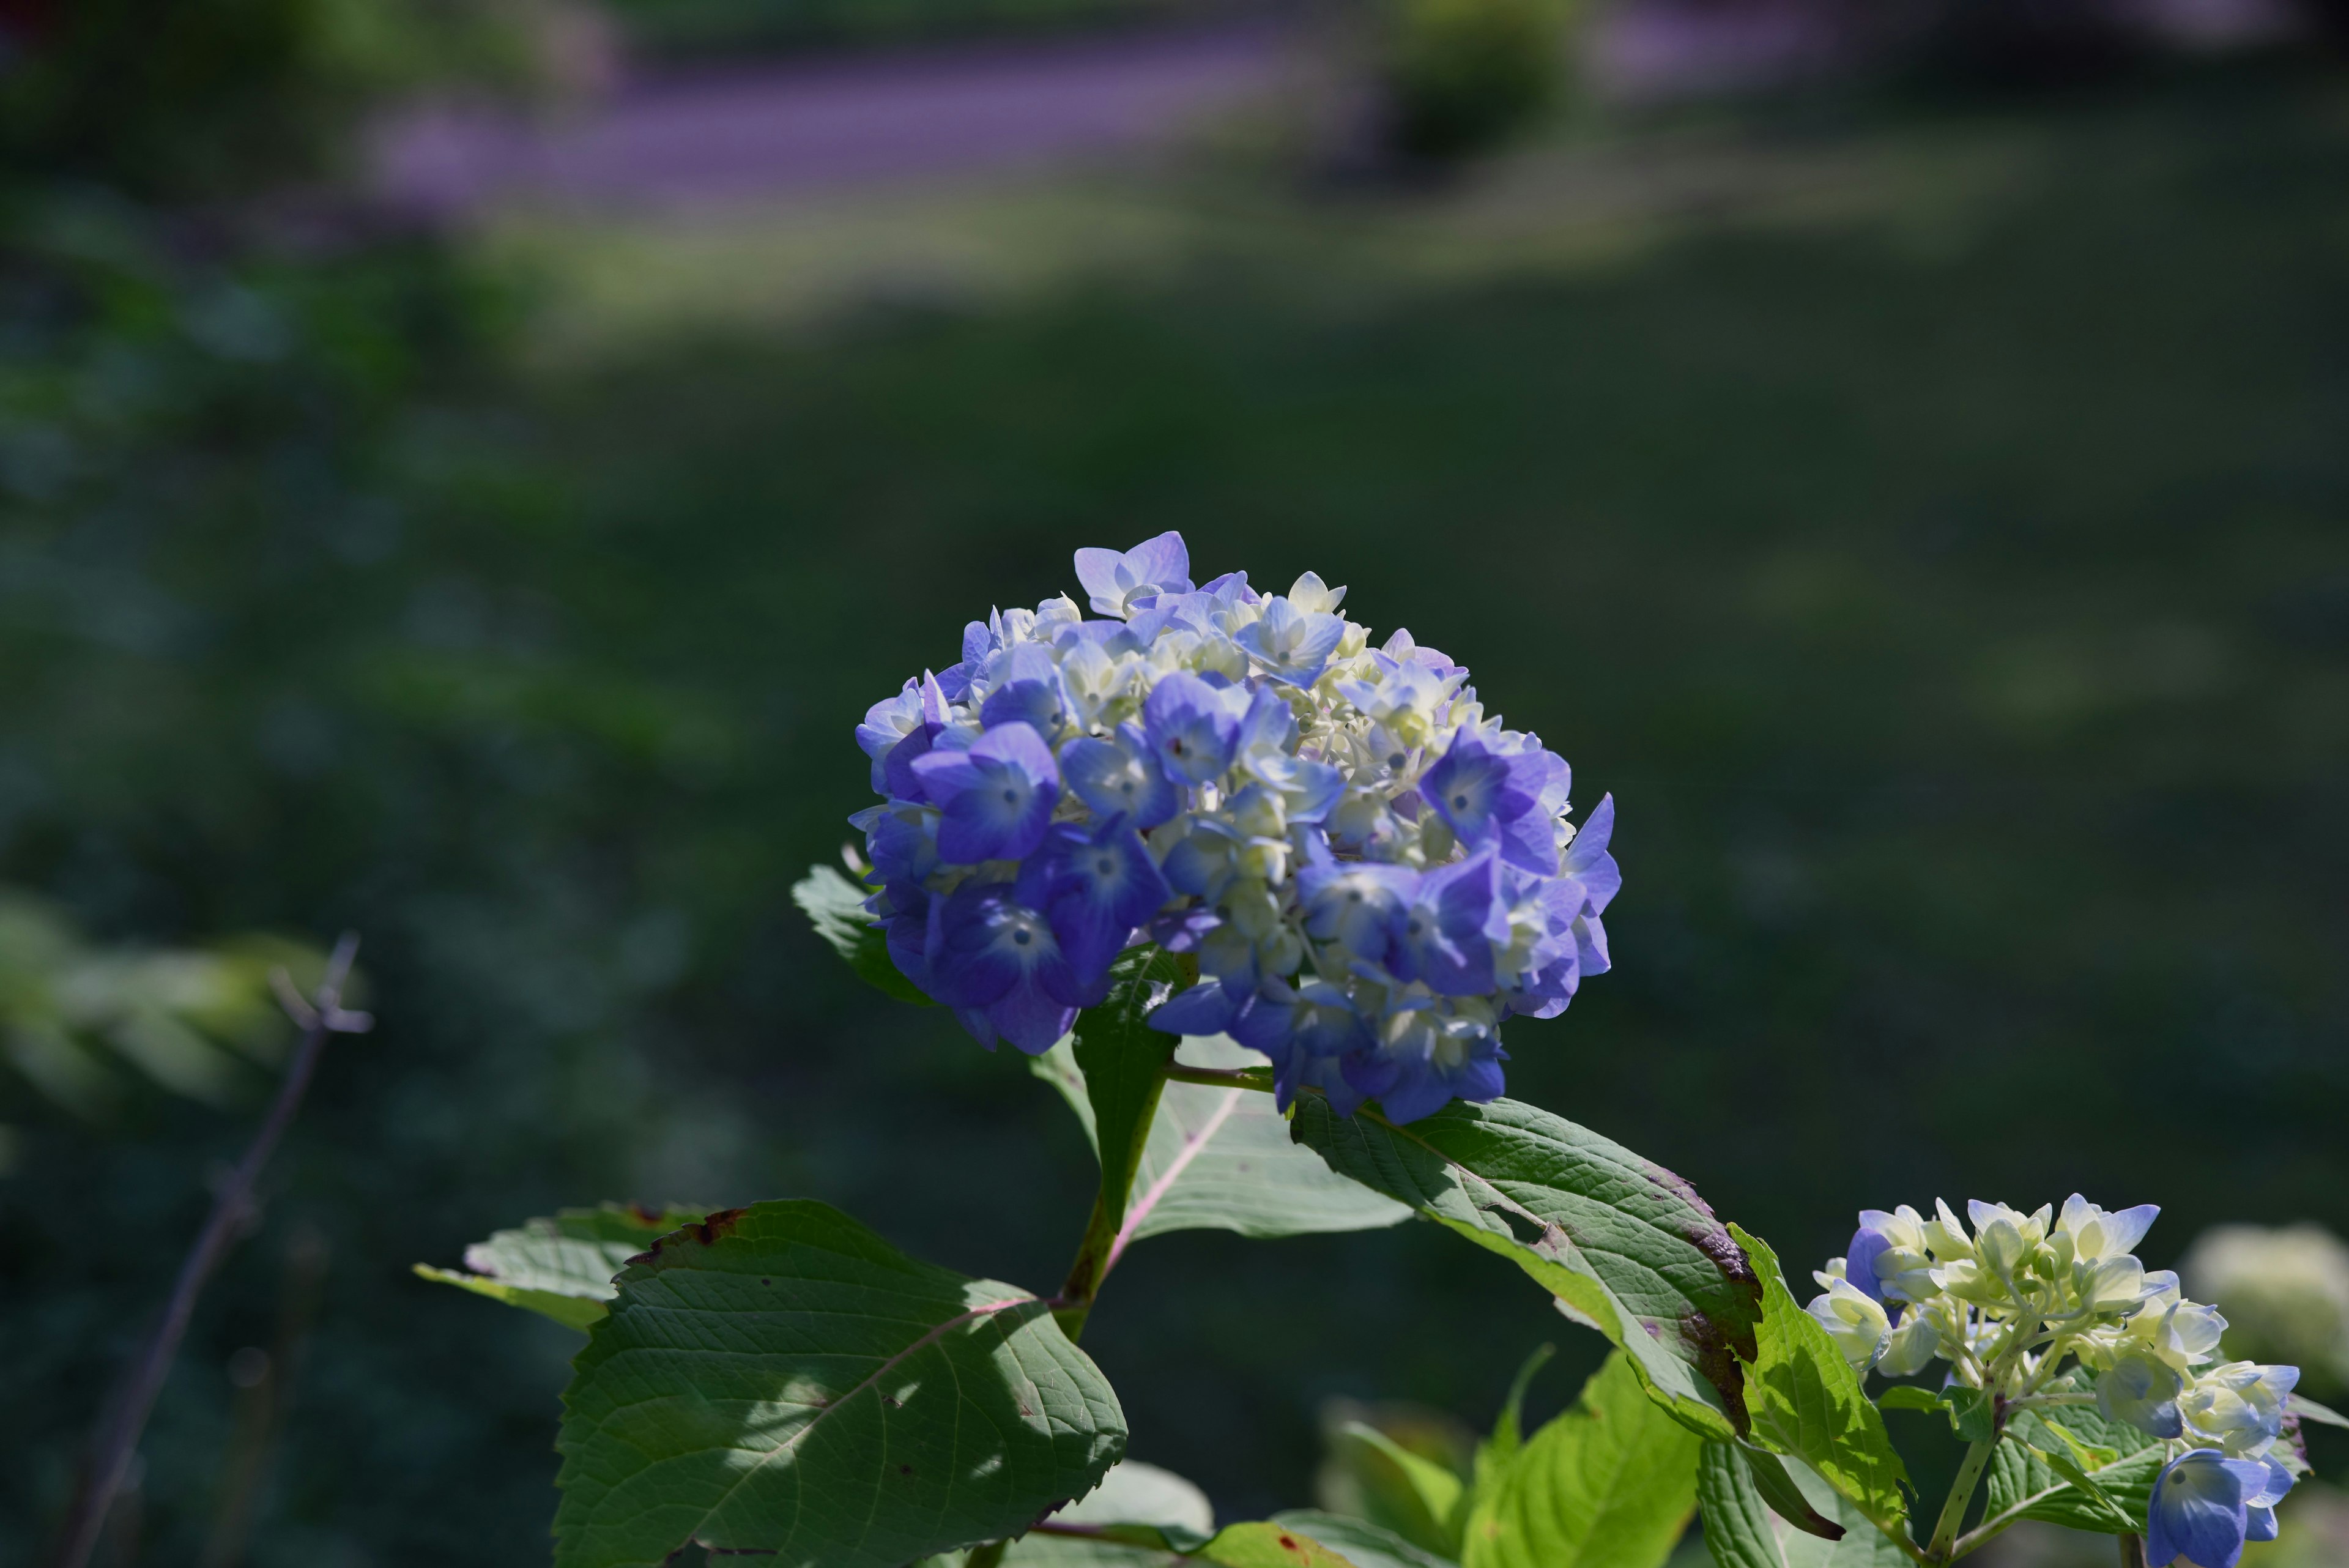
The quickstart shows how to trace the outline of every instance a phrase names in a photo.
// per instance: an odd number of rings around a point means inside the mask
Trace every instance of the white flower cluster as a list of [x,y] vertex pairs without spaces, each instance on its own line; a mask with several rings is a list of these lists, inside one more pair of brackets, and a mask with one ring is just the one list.
[[1865,1211],[1848,1252],[1815,1274],[1825,1291],[1809,1307],[1855,1366],[1893,1376],[1914,1375],[1937,1358],[1949,1362],[1951,1384],[1995,1395],[2008,1408],[2085,1403],[2092,1397],[2058,1379],[2072,1361],[2094,1375],[2094,1401],[2106,1417],[2165,1439],[2177,1439],[2248,1459],[2264,1455],[2283,1433],[2297,1368],[2219,1360],[2225,1321],[2213,1308],[2183,1298],[2176,1273],[2147,1271],[2132,1252],[2159,1211],[2150,1205],[2111,1213],[2075,1194],[2058,1214],[2050,1205],[2026,1215],[2002,1204],[1971,1203],[1971,1233],[1943,1202],[1929,1219],[1910,1208]]

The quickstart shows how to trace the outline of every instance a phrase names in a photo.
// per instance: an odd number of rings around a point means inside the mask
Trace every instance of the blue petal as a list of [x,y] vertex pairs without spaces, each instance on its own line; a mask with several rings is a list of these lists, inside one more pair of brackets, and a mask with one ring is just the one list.
[[1062,1004],[1049,995],[1041,985],[1031,981],[1018,986],[988,1009],[988,1021],[1015,1046],[1029,1055],[1042,1054],[1069,1032],[1077,1018],[1078,1008]]
[[1237,738],[1239,719],[1232,702],[1206,680],[1184,670],[1162,678],[1144,701],[1143,730],[1165,773],[1172,778],[1196,784],[1216,779],[1230,768]]
[[1181,992],[1159,1006],[1146,1020],[1153,1029],[1177,1035],[1205,1038],[1228,1031],[1242,1002],[1225,992],[1219,981],[1206,979]]
[[1620,871],[1609,851],[1615,814],[1610,793],[1594,807],[1567,850],[1564,871],[1584,884],[1592,911],[1603,912],[1621,886]]
[[1890,1240],[1878,1230],[1863,1228],[1855,1233],[1848,1249],[1846,1262],[1847,1282],[1879,1303],[1887,1300],[1876,1267],[1877,1260],[1893,1248]]

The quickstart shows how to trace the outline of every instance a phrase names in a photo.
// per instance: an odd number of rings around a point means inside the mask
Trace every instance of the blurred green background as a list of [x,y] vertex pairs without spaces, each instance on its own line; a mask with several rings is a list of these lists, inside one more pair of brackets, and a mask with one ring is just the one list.
[[[918,190],[717,218],[527,213],[441,233],[320,198],[350,101],[506,65],[459,8],[418,8],[391,53],[319,46],[301,0],[222,0],[189,25],[243,40],[169,92],[102,69],[119,36],[28,25],[0,80],[10,171],[0,206],[0,880],[119,950],[360,932],[375,1033],[338,1044],[160,1403],[109,1562],[508,1565],[543,1558],[568,1334],[409,1277],[496,1228],[570,1202],[822,1197],[942,1264],[1030,1283],[1058,1279],[1091,1199],[1083,1137],[1023,1063],[861,988],[803,928],[787,890],[867,797],[850,725],[910,672],[952,660],[965,619],[1071,588],[1069,552],[1181,528],[1202,571],[1349,583],[1349,613],[1469,662],[1485,701],[1572,759],[1583,803],[1617,796],[1616,968],[1559,1020],[1511,1025],[1511,1087],[1668,1164],[1795,1262],[1840,1248],[1857,1208],[1944,1198],[2164,1203],[2151,1263],[2221,1221],[2349,1223],[2349,75],[2313,48],[2210,66],[2158,62],[2024,97],[1894,78],[1641,112],[1571,105],[1495,161],[1436,182],[1318,183],[1272,138],[1142,172]],[[1598,1351],[1503,1262],[1415,1227],[1268,1245],[1204,1233],[1155,1240],[1119,1269],[1086,1341],[1123,1397],[1138,1456],[1193,1476],[1233,1518],[1309,1499],[1326,1399],[1417,1399],[1485,1422],[1528,1347],[1562,1343],[1535,1405],[1555,1409]],[[65,1503],[80,1443],[269,1084],[264,1049],[200,1097],[94,1053],[111,1088],[80,1110],[0,1070],[0,1564],[32,1563]],[[877,286],[910,235],[925,245],[921,288]]]

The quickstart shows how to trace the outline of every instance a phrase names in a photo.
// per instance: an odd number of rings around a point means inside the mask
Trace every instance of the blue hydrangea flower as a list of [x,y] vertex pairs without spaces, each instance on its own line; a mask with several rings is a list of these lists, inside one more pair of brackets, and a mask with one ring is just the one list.
[[1059,794],[1060,773],[1052,754],[1036,731],[1025,722],[1012,722],[982,734],[966,752],[933,752],[917,758],[913,767],[927,794],[944,811],[937,833],[938,852],[945,859],[962,864],[1025,857],[1041,844]]
[[1428,771],[1421,784],[1421,794],[1461,841],[1471,847],[1495,846],[1505,861],[1539,875],[1555,874],[1559,868],[1555,805],[1545,810],[1546,796],[1563,805],[1568,774],[1563,760],[1537,748],[1512,754],[1497,751],[1474,732],[1462,730],[1443,759]]
[[1139,830],[1153,828],[1173,817],[1180,806],[1178,794],[1141,728],[1130,722],[1119,723],[1108,736],[1079,738],[1064,749],[1059,761],[1066,784],[1096,815],[1123,816]]
[[1109,816],[1090,832],[1072,823],[1053,827],[1042,849],[1023,866],[1017,888],[1021,903],[1044,912],[1079,981],[1089,989],[1105,974],[1112,960],[1129,944],[1133,932],[1173,896],[1169,885],[1140,839],[1123,816]]
[[1398,997],[1381,1020],[1374,1050],[1343,1064],[1349,1082],[1365,1096],[1377,1098],[1389,1119],[1404,1124],[1437,1111],[1454,1097],[1481,1102],[1499,1096],[1504,1081],[1500,1062],[1506,1056],[1488,1020],[1456,1010],[1443,999],[1406,994]]
[[935,997],[951,1009],[979,1042],[991,1049],[999,1033],[1026,1054],[1038,1054],[1050,1049],[1070,1029],[1081,1006],[1102,998],[1081,983],[1045,918],[1017,901],[1010,888],[1001,884],[968,884],[933,904],[926,967]]
[[1201,978],[1159,1003],[1151,1023],[1173,1034],[1227,1033],[1271,1058],[1283,1103],[1312,1092],[1347,1114],[1371,1096],[1397,1122],[1501,1092],[1505,1020],[1557,1014],[1609,961],[1601,915],[1621,881],[1609,850],[1611,799],[1573,828],[1565,762],[1485,711],[1459,664],[1397,628],[1379,646],[1342,612],[1347,592],[1309,572],[1272,596],[1229,572],[1195,587],[1185,542],[1172,532],[1127,550],[1081,550],[1075,564],[1088,609],[1066,595],[989,614],[965,626],[957,661],[871,708],[856,732],[882,803],[854,816],[871,860],[869,910],[900,971],[985,1039],[1038,1050],[1103,992],[1117,952],[1143,940],[1191,957]]
[[[2235,1459],[2215,1449],[2195,1449],[2171,1461],[2155,1482],[2149,1508],[2146,1559],[2149,1568],[2165,1568],[2181,1559],[2198,1568],[2237,1568],[2247,1539],[2274,1539],[2273,1506],[2290,1489],[2292,1480],[2273,1459]],[[2253,1538],[2254,1511],[2261,1534]]]
[[1192,590],[1186,545],[1178,532],[1169,531],[1124,552],[1088,547],[1076,551],[1075,568],[1080,582],[1091,597],[1091,608],[1102,615],[1123,618],[1133,608],[1144,607],[1158,596],[1188,594]]
[[1273,680],[1290,686],[1309,686],[1319,680],[1344,634],[1346,622],[1334,613],[1302,610],[1287,597],[1275,597],[1265,602],[1262,617],[1239,628],[1235,639]]
[[1245,691],[1214,685],[1198,675],[1179,671],[1160,680],[1143,707],[1144,733],[1164,771],[1170,778],[1192,784],[1210,783],[1230,770],[1249,698]]

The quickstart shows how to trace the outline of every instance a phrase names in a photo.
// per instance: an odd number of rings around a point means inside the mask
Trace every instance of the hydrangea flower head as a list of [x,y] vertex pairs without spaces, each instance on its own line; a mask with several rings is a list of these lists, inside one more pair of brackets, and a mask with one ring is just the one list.
[[1269,597],[1233,572],[1195,587],[1185,541],[1169,532],[1128,550],[1081,549],[1074,564],[1091,616],[1066,595],[968,624],[957,661],[873,706],[856,732],[882,802],[850,819],[865,833],[876,890],[867,904],[899,969],[985,1042],[1042,1052],[1106,991],[1111,963],[1127,948],[1151,941],[1188,958],[1201,978],[1160,1002],[1150,1022],[1170,1033],[1227,1033],[1271,1058],[1282,1103],[1309,1089],[1346,1113],[1372,1097],[1398,1122],[1502,1092],[1501,1024],[1512,1015],[1553,1016],[1610,962],[1602,916],[1621,883],[1611,852],[1612,800],[1602,799],[1577,831],[1566,762],[1482,707],[1463,667],[1398,629],[1379,645],[1341,610],[1348,593],[1309,572]]
[[2246,1542],[2274,1538],[2273,1504],[2291,1485],[2290,1472],[2272,1456],[2288,1433],[2296,1367],[2216,1362],[2225,1321],[2211,1308],[2184,1299],[2174,1273],[2146,1271],[2133,1253],[2159,1212],[2152,1205],[2108,1211],[2078,1196],[2026,1214],[2003,1203],[1972,1202],[1963,1221],[1942,1201],[1929,1220],[1911,1208],[1864,1211],[1848,1250],[1816,1274],[1824,1291],[1809,1309],[1861,1375],[1912,1376],[1938,1358],[1950,1362],[1950,1385],[1982,1390],[2009,1412],[2087,1404],[2168,1446],[2168,1462],[2153,1494],[2147,1532],[2152,1565],[2182,1560],[2199,1568],[2233,1568]]

